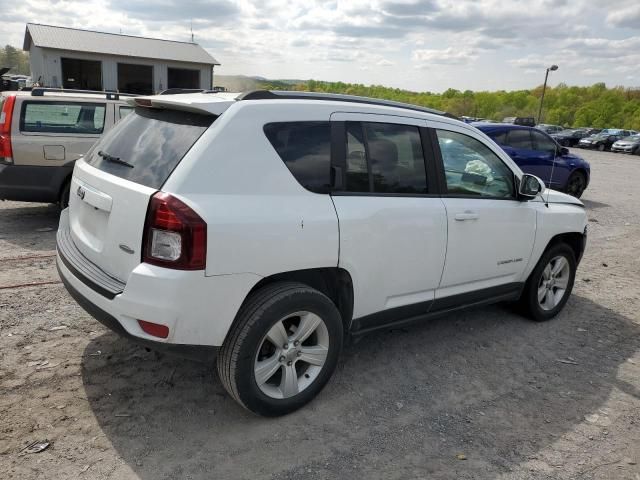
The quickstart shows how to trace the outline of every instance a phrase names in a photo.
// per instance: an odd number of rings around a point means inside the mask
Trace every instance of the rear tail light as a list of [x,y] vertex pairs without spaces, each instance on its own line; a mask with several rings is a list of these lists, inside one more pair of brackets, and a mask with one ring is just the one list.
[[206,223],[187,205],[173,196],[163,192],[158,192],[151,198],[147,213],[143,238],[143,262],[168,268],[183,270],[204,270],[206,263]]
[[11,125],[16,95],[7,96],[2,106],[2,110],[0,112],[0,163],[10,164],[13,163],[11,139]]

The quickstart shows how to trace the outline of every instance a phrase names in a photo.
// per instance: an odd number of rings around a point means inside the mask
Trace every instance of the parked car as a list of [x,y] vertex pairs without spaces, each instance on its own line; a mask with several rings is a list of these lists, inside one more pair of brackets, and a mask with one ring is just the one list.
[[552,319],[566,304],[585,245],[587,218],[581,201],[546,188],[540,179],[522,172],[504,151],[476,129],[439,112],[415,106],[358,97],[312,93],[257,91],[242,95],[205,93],[135,98],[135,111],[109,132],[75,165],[69,209],[62,211],[57,238],[57,266],[67,290],[89,313],[117,332],[150,345],[217,355],[217,371],[225,388],[243,407],[262,415],[282,415],[301,407],[318,394],[334,372],[345,336],[411,323],[468,306],[517,299],[528,316],[539,321]]
[[531,127],[535,126],[535,119],[532,117],[506,117],[503,119],[503,123],[516,124],[514,125],[531,126]]
[[640,134],[635,134],[616,141],[612,144],[611,149],[612,152],[617,152],[633,154],[640,155]]
[[549,135],[553,138],[559,145],[568,147],[572,147],[577,145],[580,139],[590,136],[601,131],[600,129],[582,128],[578,128],[574,129],[566,129],[559,132],[553,133]]
[[632,131],[617,129],[605,129],[598,133],[580,140],[577,146],[581,148],[596,149],[600,151],[609,150],[613,144],[617,141],[632,135]]
[[500,145],[525,173],[529,173],[539,177],[549,186],[567,193],[579,199],[590,182],[590,167],[589,163],[577,155],[570,153],[568,149],[560,146],[547,134],[535,128],[501,124],[473,124],[479,129]]
[[558,125],[544,124],[539,124],[534,127],[546,133],[551,134],[563,131],[564,129],[563,127]]
[[0,92],[0,199],[18,201],[59,203],[64,207],[68,203],[70,179],[75,161],[87,152],[100,136],[111,129],[119,119],[133,109],[116,94],[36,88],[29,92]]

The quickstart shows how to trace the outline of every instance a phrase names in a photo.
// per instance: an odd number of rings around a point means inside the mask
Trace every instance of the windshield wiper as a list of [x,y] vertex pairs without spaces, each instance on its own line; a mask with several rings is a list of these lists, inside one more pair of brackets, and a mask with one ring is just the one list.
[[108,154],[108,153],[99,150],[98,155],[107,161],[118,164],[126,166],[130,168],[134,168],[134,165],[131,164],[119,158]]

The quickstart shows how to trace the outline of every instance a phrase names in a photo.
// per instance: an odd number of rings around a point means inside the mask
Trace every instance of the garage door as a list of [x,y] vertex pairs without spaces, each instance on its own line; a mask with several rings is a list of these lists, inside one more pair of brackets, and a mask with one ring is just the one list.
[[61,64],[63,80],[63,88],[72,89],[94,90],[98,91],[102,90],[102,62],[68,58],[61,58]]
[[200,71],[191,69],[168,68],[168,88],[177,88],[196,89],[201,88],[200,83]]
[[118,91],[126,93],[141,94],[146,95],[153,94],[153,67],[146,65],[130,64],[118,63]]

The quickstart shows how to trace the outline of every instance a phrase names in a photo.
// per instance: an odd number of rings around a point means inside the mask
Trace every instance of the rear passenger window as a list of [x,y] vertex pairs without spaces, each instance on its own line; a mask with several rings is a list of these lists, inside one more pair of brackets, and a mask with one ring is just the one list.
[[81,134],[101,134],[104,128],[105,112],[105,104],[85,103],[41,102],[23,102],[20,129],[24,132]]
[[511,147],[517,149],[534,150],[532,143],[531,136],[529,130],[521,129],[515,129],[509,131],[506,144]]
[[346,167],[346,190],[350,192],[408,194],[427,194],[427,180],[419,128],[415,126],[372,122],[362,123],[347,122]]
[[506,143],[507,135],[507,131],[499,131],[497,132],[492,132],[488,134],[495,142],[501,145],[505,145]]
[[264,125],[264,131],[267,138],[292,174],[301,185],[312,192],[321,193],[328,193],[330,188],[330,171],[331,137],[329,122],[281,122]]

